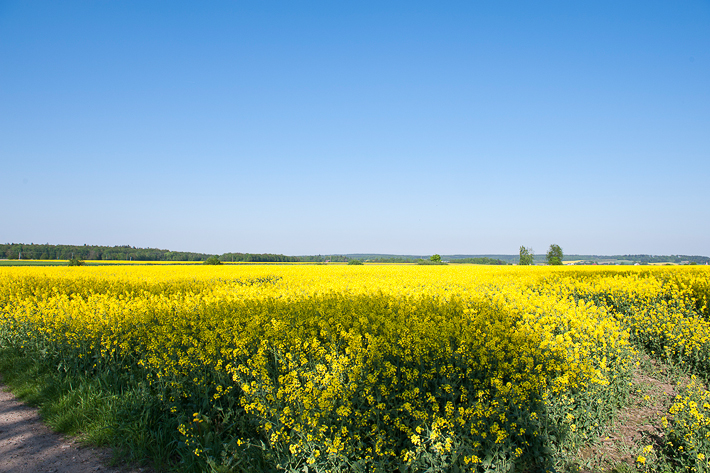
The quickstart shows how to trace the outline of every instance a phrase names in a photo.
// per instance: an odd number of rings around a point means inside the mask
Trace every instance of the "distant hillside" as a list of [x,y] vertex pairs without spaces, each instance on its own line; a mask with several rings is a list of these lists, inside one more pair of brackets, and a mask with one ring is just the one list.
[[[684,263],[705,264],[710,262],[710,257],[695,255],[615,255],[608,256],[602,255],[565,255],[564,261],[575,261],[590,262],[612,264],[633,264],[637,263],[642,264],[665,263],[682,264]],[[544,261],[546,255],[539,255],[540,260]]]
[[[620,264],[629,264],[672,263],[679,264],[685,262],[699,264],[710,263],[710,257],[695,255],[581,255],[573,254],[564,256],[563,261],[577,261],[593,263]],[[519,260],[519,254],[459,254],[447,255],[441,254],[442,260],[453,262],[478,262],[478,264],[495,264],[499,261],[509,264],[517,264]],[[406,255],[384,254],[345,254],[346,258],[385,262],[414,262],[419,259],[427,259],[432,255]],[[546,254],[534,254],[534,262],[543,263],[546,259]]]

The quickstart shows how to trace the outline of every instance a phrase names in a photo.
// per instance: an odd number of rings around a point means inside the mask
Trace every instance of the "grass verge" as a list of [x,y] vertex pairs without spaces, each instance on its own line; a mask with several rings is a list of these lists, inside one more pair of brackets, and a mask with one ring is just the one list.
[[125,376],[71,377],[20,353],[12,348],[0,348],[0,370],[3,382],[18,399],[31,406],[37,407],[44,422],[55,431],[76,437],[82,443],[113,448],[114,453],[113,464],[128,462],[146,465],[149,458],[152,467],[159,471],[174,470],[180,459],[177,454],[175,434],[177,427],[164,410],[149,392],[146,386]]

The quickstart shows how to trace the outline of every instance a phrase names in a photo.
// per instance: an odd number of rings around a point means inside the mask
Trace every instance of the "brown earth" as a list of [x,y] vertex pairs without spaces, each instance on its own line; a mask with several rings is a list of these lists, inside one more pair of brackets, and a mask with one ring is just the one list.
[[112,455],[110,450],[84,446],[78,441],[53,432],[42,422],[37,410],[21,403],[0,383],[0,473],[82,473],[86,472],[129,473],[148,472],[149,468],[136,468],[109,466]]
[[[623,462],[632,467],[644,446],[651,445],[655,451],[660,451],[665,441],[661,418],[668,415],[668,410],[678,392],[666,366],[642,354],[641,357],[646,367],[634,369],[632,373],[633,387],[628,404],[618,412],[616,419],[603,436],[580,450],[580,457],[587,460],[586,467],[580,470],[585,473],[608,471]],[[688,379],[681,379],[687,385]]]

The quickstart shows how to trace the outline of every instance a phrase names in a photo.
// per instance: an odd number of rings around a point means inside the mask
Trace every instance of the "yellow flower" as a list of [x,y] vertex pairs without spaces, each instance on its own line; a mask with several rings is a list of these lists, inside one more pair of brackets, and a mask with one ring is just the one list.
[[[521,457],[530,437],[542,435],[538,413],[529,409],[539,401],[541,412],[554,407],[571,430],[588,436],[587,424],[598,427],[602,419],[576,417],[581,403],[594,398],[602,412],[613,399],[595,394],[621,386],[638,357],[631,340],[650,347],[659,355],[696,369],[695,356],[710,353],[710,323],[706,320],[710,273],[703,268],[545,268],[461,266],[347,266],[253,265],[212,267],[137,265],[77,268],[0,268],[0,346],[24,347],[27,357],[51,352],[69,372],[135,372],[145,376],[158,401],[165,403],[194,455],[202,457],[195,435],[240,436],[244,433],[221,432],[225,406],[234,406],[248,425],[262,425],[274,447],[312,465],[320,455],[351,456],[374,465],[379,460],[412,459],[425,443],[428,453],[475,463],[490,443]],[[662,422],[680,450],[697,451],[696,443],[710,435],[710,397],[702,386],[695,386],[673,403],[670,419]],[[417,447],[413,453],[396,446],[403,434]],[[187,423],[179,406],[201,406]],[[637,462],[644,465],[653,448],[645,446]],[[454,439],[472,438],[462,452]],[[260,438],[238,440],[244,445],[260,444]],[[523,421],[516,414],[531,412]]]

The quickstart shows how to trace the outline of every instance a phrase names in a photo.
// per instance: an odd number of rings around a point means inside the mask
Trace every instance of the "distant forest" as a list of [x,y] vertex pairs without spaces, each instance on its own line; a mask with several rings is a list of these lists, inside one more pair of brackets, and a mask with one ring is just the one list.
[[[74,258],[84,260],[125,261],[143,261],[182,262],[186,261],[201,262],[212,256],[217,256],[222,262],[310,262],[314,263],[335,262],[346,262],[352,259],[377,263],[415,263],[422,259],[427,260],[430,256],[378,254],[358,254],[290,256],[277,254],[226,253],[219,255],[189,252],[180,252],[161,249],[145,248],[138,248],[127,245],[116,246],[28,244],[0,244],[0,259],[67,260]],[[580,261],[589,263],[610,264],[688,263],[701,264],[710,263],[710,257],[704,256],[676,255],[617,255],[611,256],[589,255],[565,255],[564,261]],[[518,262],[520,255],[499,255],[441,255],[442,260],[452,263],[462,263],[496,265],[513,264]],[[545,255],[535,255],[535,263],[544,261]]]

